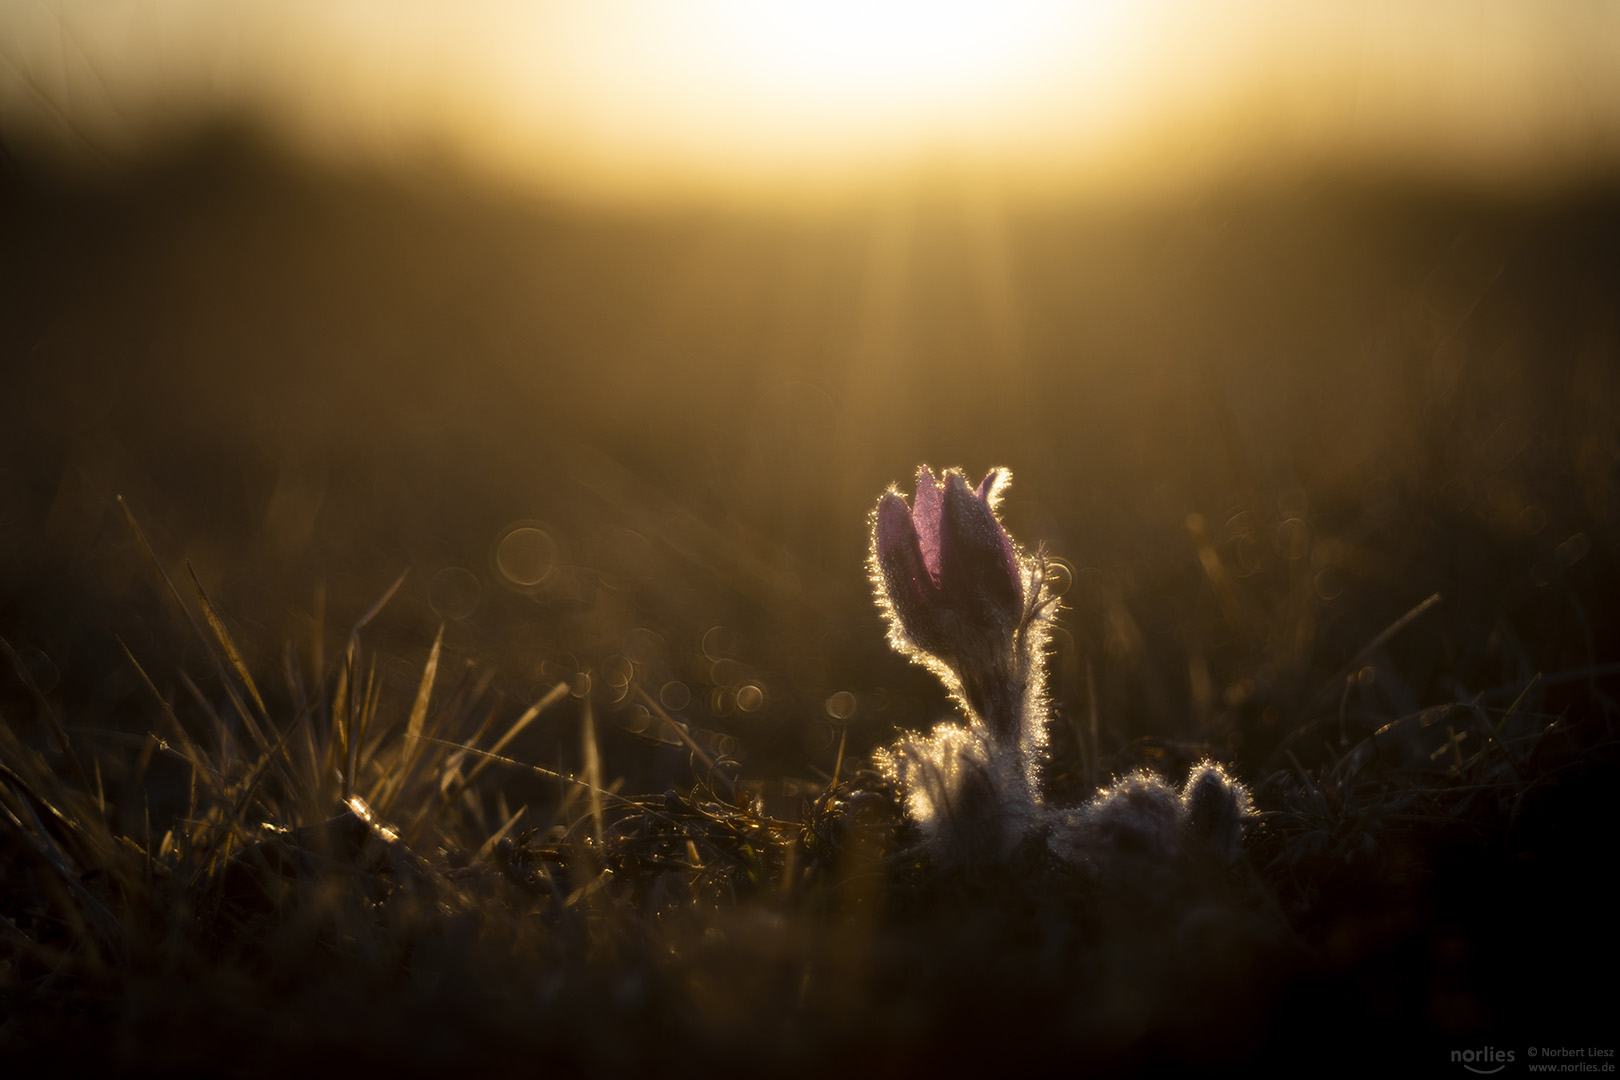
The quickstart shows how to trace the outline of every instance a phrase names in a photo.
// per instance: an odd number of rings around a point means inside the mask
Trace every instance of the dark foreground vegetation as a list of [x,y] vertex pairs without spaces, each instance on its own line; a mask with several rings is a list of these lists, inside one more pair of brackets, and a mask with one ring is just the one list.
[[[1302,1074],[1362,1064],[1443,1072],[1465,1048],[1602,1045],[1612,1036],[1620,582],[1620,200],[1610,187],[1514,201],[1372,181],[1259,185],[1169,206],[997,208],[925,188],[893,206],[781,220],[718,213],[596,214],[468,196],[443,180],[307,177],[229,136],[134,173],[67,181],[12,160],[5,173],[0,501],[0,1058],[37,1067],[250,1073],[301,1067],[858,1074],[1046,1066],[1099,1074],[1267,1066]],[[929,677],[888,651],[864,575],[867,515],[881,490],[925,461],[1018,473],[1003,519],[1015,536],[1064,560],[1048,790],[1067,803],[1140,766],[1177,781],[1206,754],[1251,786],[1261,817],[1234,872],[1176,868],[1097,882],[1030,845],[993,870],[932,867],[868,754],[949,709]]]

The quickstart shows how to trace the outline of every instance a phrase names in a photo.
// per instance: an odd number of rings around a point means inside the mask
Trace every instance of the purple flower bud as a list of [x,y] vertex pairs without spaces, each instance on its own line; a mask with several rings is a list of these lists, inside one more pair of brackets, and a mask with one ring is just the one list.
[[877,511],[873,544],[874,569],[899,634],[917,648],[939,655],[953,655],[964,634],[997,640],[1010,635],[1024,615],[1025,589],[1023,569],[1010,538],[994,514],[993,501],[1007,478],[1005,470],[993,469],[974,491],[959,471],[949,470],[942,486],[926,466],[919,469],[917,491],[911,508],[893,489],[882,498]]

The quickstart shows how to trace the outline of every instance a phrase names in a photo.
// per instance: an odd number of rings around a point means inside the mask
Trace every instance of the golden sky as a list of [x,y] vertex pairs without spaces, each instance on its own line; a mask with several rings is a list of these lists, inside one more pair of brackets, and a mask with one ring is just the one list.
[[0,4],[0,130],[12,144],[53,146],[75,159],[119,161],[212,118],[256,123],[297,153],[342,164],[447,164],[500,183],[608,200],[816,197],[880,185],[911,170],[943,167],[1034,190],[1156,190],[1229,174],[1356,164],[1514,184],[1542,182],[1620,159],[1620,5],[1606,0],[1236,0],[1069,0],[459,0],[237,0]]

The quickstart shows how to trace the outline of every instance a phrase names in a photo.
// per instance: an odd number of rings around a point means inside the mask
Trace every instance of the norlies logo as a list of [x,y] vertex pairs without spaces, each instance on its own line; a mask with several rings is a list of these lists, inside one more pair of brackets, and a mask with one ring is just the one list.
[[1451,1061],[1477,1074],[1488,1075],[1502,1071],[1507,1065],[1515,1060],[1515,1053],[1510,1050],[1500,1050],[1489,1046],[1478,1049],[1456,1050],[1451,1051]]

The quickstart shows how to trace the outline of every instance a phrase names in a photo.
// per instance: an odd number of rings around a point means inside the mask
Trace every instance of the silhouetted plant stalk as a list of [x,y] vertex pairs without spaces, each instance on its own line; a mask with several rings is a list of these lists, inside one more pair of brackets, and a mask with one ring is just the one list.
[[1243,825],[1254,815],[1248,791],[1211,761],[1196,766],[1180,794],[1149,773],[1130,776],[1078,808],[1047,808],[1040,789],[1049,710],[1045,689],[1045,650],[1058,605],[1042,554],[1023,555],[995,514],[1000,495],[1012,477],[1007,469],[993,468],[974,489],[959,470],[946,470],[941,481],[923,465],[911,504],[894,487],[883,495],[872,518],[871,575],[894,648],[935,672],[961,707],[965,723],[941,723],[928,736],[910,734],[876,756],[879,766],[905,793],[906,809],[938,857],[951,862],[987,862],[1005,858],[1026,838],[1045,833],[1053,853],[1105,875],[1134,874],[1137,863],[1166,864],[1184,856],[1229,862],[1241,849]]

